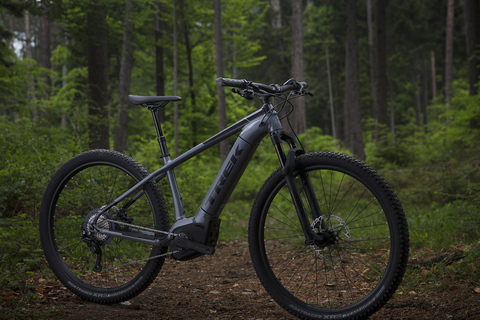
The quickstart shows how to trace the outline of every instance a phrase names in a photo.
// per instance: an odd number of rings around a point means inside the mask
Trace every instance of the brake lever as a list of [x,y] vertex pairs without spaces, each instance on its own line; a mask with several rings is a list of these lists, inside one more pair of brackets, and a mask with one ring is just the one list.
[[300,96],[304,96],[309,95],[307,96],[313,97],[314,95],[310,92],[307,91],[302,88],[301,89],[297,91],[293,91],[294,93],[295,94]]
[[245,89],[241,92],[241,96],[246,99],[249,100],[253,100],[255,95],[255,94],[254,90],[249,89]]
[[284,86],[294,83],[296,83],[296,80],[293,78],[291,78],[287,80],[283,85]]

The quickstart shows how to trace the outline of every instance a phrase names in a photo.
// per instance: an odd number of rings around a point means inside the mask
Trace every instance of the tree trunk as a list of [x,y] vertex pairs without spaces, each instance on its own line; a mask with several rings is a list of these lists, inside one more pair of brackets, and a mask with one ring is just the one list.
[[275,29],[279,29],[282,27],[281,10],[280,4],[280,0],[270,0],[271,4],[271,7],[273,11],[272,23],[272,27]]
[[[173,26],[173,41],[174,49],[173,47],[174,81],[174,95],[176,96],[178,93],[178,63],[177,54],[178,50],[177,27],[177,19],[176,0],[173,0],[173,21],[174,19]],[[179,136],[179,129],[178,125],[179,115],[179,111],[178,102],[174,102],[174,153],[176,158],[179,154],[179,142],[178,144]]]
[[[280,32],[282,28],[281,8],[280,1],[281,0],[270,0],[271,4],[271,7],[273,11],[272,25],[273,29],[274,37],[277,40],[278,52],[284,52],[284,49],[283,40],[280,36]],[[280,61],[282,64],[286,62],[285,61],[284,55],[280,55]]]
[[450,104],[453,94],[452,90],[453,78],[453,39],[454,17],[454,0],[448,0],[447,14],[446,27],[446,43],[445,66],[445,103]]
[[414,105],[417,130],[420,131],[422,126],[421,105],[421,76],[420,72],[418,54],[415,60],[415,75],[414,79],[415,87],[415,101]]
[[365,155],[363,143],[362,128],[362,123],[360,103],[359,78],[358,67],[358,51],[356,31],[356,0],[346,0],[347,21],[346,52],[346,64],[345,87],[345,97],[344,101],[345,105],[345,144],[350,146],[355,156],[361,159],[365,159]]
[[88,111],[89,115],[89,147],[92,149],[100,148],[109,149],[109,130],[108,107],[108,69],[107,46],[107,36],[106,9],[98,5],[92,5],[87,13],[87,31],[88,35],[87,42],[87,53],[89,97],[90,99]]
[[326,59],[327,71],[328,86],[329,90],[329,94],[330,110],[331,116],[332,136],[335,141],[337,138],[336,127],[335,118],[334,105],[332,87],[331,79],[330,64],[329,57],[328,46],[325,46]]
[[[162,11],[162,5],[160,1],[156,2],[157,11],[155,15],[155,25],[156,47],[155,45],[156,52],[155,56],[156,60],[156,94],[159,96],[165,96],[165,90],[164,61],[163,42],[162,44],[163,39],[164,25],[161,19]],[[165,122],[165,108],[160,108],[158,111],[159,118],[161,122]]]
[[[32,105],[31,116],[35,120],[38,116],[38,114],[36,106],[34,102],[36,98],[35,89],[35,85],[34,80],[30,73],[31,62],[27,62],[27,98],[29,101],[29,105]],[[31,41],[32,41],[30,25],[30,14],[27,9],[25,12],[25,57],[28,59],[33,59]]]
[[[181,1],[182,7],[182,17],[185,47],[187,57],[188,73],[188,88],[192,106],[195,107],[196,105],[196,96],[194,88],[194,76],[193,59],[192,55],[193,49],[190,38],[190,34],[189,21],[185,18],[185,14],[183,14],[187,11],[187,7],[184,1]],[[192,147],[198,144],[197,137],[197,121],[191,121],[192,135],[192,141],[193,139]]]
[[[214,0],[214,8],[215,38],[216,60],[217,77],[224,77],[223,58],[222,29],[221,4],[221,0]],[[217,86],[218,106],[218,122],[219,132],[227,127],[227,119],[226,108],[225,91],[223,87]],[[229,149],[228,144],[228,140],[224,140],[219,143],[220,157],[222,163],[224,162],[228,154]]]
[[134,11],[134,4],[133,0],[125,0],[126,4],[124,22],[124,29],[122,51],[119,78],[119,106],[115,131],[114,144],[114,149],[121,152],[125,151],[127,147],[128,135],[129,109],[129,104],[128,95],[130,92],[131,76],[133,65],[134,33],[134,23],[131,16]]
[[[302,0],[292,0],[292,73],[292,77],[298,81],[305,81],[303,45],[303,25],[302,21],[303,17]],[[305,98],[301,97],[295,100],[295,110],[293,120],[294,131],[299,134],[306,132],[306,113]]]
[[464,6],[465,28],[467,50],[467,54],[469,66],[468,68],[469,72],[469,91],[470,95],[475,95],[478,93],[478,89],[477,84],[479,80],[479,60],[475,51],[478,47],[480,43],[479,14],[480,8],[478,0],[464,0]]
[[428,134],[428,84],[427,73],[428,75],[427,68],[427,62],[426,55],[424,52],[423,57],[423,71],[422,75],[423,83],[423,99],[422,106],[423,120],[424,132]]
[[431,71],[431,79],[432,95],[432,99],[434,102],[435,104],[436,96],[436,78],[435,59],[435,55],[434,51],[431,51],[430,57]]
[[375,103],[374,101],[376,97],[375,78],[375,52],[374,43],[373,28],[372,15],[371,0],[367,0],[367,15],[368,35],[369,53],[369,57],[370,69],[369,67],[370,83],[371,95],[372,99],[371,106],[371,118],[375,120],[375,111],[374,107]]
[[[51,65],[50,60],[51,56],[50,41],[50,27],[49,10],[48,3],[51,1],[42,0],[42,6],[43,14],[41,17],[41,66],[47,70],[51,70]],[[49,74],[43,74],[42,77],[45,88],[42,92],[42,100],[46,100],[50,94],[51,82]]]
[[[67,84],[67,77],[68,73],[67,64],[67,53],[65,52],[64,51],[63,56],[62,75],[62,88],[65,88]],[[61,123],[61,127],[65,129],[66,129],[68,125],[67,112],[67,106],[64,106],[62,109]],[[67,40],[66,39],[64,45],[68,44],[67,43]]]
[[395,111],[394,102],[393,85],[391,80],[389,80],[390,82],[389,88],[390,98],[390,125],[391,141],[392,145],[395,145]]
[[387,69],[386,64],[386,10],[387,0],[377,0],[375,8],[376,15],[375,32],[376,30],[375,53],[375,83],[374,114],[376,122],[380,126],[376,128],[376,137],[379,138],[381,134],[380,130],[383,126],[388,125],[387,106],[387,77],[386,73]]

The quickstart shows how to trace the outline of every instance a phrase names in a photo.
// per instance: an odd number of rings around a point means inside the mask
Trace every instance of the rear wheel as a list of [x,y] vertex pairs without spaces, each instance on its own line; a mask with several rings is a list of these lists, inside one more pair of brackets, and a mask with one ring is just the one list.
[[[401,281],[407,265],[409,246],[407,222],[399,200],[391,188],[379,174],[363,163],[346,155],[325,152],[307,154],[296,158],[294,176],[313,231],[325,239],[308,246],[282,172],[279,168],[266,180],[255,200],[249,223],[249,243],[252,261],[258,276],[265,288],[278,304],[294,315],[304,319],[364,319],[382,307],[394,293]],[[318,201],[318,206],[309,204],[306,193],[306,180],[307,176]]]
[[[83,153],[71,159],[58,170],[47,187],[42,202],[40,216],[40,234],[42,246],[49,264],[60,281],[73,292],[84,299],[99,303],[115,303],[130,299],[144,290],[155,278],[164,263],[164,257],[152,258],[164,254],[168,249],[114,237],[93,231],[93,220],[103,205],[108,204],[148,175],[147,171],[139,164],[132,159],[120,153],[108,150],[95,150]],[[122,232],[128,232],[150,238],[154,237],[153,229],[166,231],[169,229],[168,216],[163,196],[155,183],[149,183],[143,188],[144,194],[124,211],[123,207],[133,198],[127,198],[98,218],[97,225],[102,228]],[[140,229],[131,225],[141,226],[152,230]]]

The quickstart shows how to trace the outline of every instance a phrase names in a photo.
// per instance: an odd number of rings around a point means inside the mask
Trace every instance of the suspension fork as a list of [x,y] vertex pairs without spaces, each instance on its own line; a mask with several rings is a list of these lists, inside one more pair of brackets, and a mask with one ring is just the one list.
[[[322,216],[319,204],[310,179],[308,173],[300,173],[301,185],[302,190],[299,190],[295,182],[294,173],[294,166],[296,157],[304,154],[304,150],[297,147],[295,137],[291,134],[281,131],[275,131],[271,133],[271,139],[276,151],[282,167],[282,172],[286,181],[303,231],[305,236],[305,243],[310,245],[316,242],[324,240],[322,235],[318,234],[312,229],[311,224],[308,218],[306,210],[302,200],[301,192],[304,191],[314,220]],[[286,156],[282,146],[282,140],[288,143],[290,148]],[[321,222],[321,229],[325,230],[325,224],[323,220]]]

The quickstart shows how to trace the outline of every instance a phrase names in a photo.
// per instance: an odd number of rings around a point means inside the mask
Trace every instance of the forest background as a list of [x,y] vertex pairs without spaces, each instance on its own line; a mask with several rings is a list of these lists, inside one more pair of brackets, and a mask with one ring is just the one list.
[[[307,82],[314,97],[296,101],[291,125],[308,151],[330,150],[356,155],[384,175],[400,197],[409,222],[412,258],[458,247],[465,253],[464,263],[451,272],[457,276],[469,274],[471,281],[479,281],[480,245],[480,98],[478,94],[480,42],[480,6],[477,0],[389,0],[231,0],[227,1],[179,0],[102,0],[91,2],[72,0],[12,1],[0,1],[0,277],[2,292],[32,292],[25,279],[37,273],[47,273],[38,238],[38,212],[44,189],[56,169],[74,155],[91,148],[109,148],[125,152],[151,170],[162,165],[150,113],[127,102],[126,95],[180,95],[184,100],[167,106],[161,116],[172,154],[178,155],[260,107],[216,86],[216,76],[246,79],[256,82],[281,84],[292,77]],[[221,240],[245,239],[249,209],[260,186],[277,165],[268,140],[260,148],[224,211]],[[187,211],[194,214],[220,165],[228,144],[212,149],[181,166],[176,172]],[[435,279],[439,270],[424,275]]]

